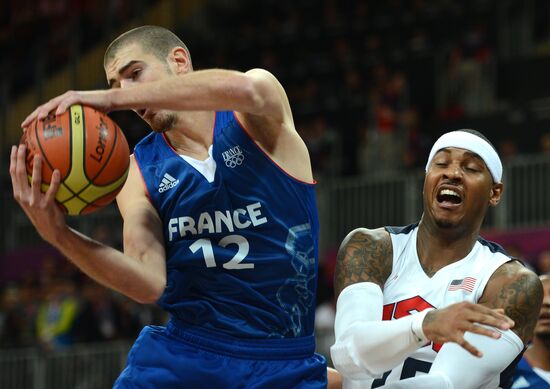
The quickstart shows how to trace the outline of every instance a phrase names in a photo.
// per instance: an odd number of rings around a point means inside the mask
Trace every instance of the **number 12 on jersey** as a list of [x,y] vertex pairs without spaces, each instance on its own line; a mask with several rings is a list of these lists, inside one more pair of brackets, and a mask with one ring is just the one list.
[[[249,252],[249,244],[246,238],[240,235],[228,235],[220,240],[217,245],[224,248],[231,244],[235,244],[238,246],[238,250],[230,260],[222,265],[225,269],[231,270],[254,269],[254,263],[240,263],[245,259]],[[200,238],[188,247],[192,253],[196,253],[197,251],[202,250],[203,256],[205,261],[206,267],[216,267],[217,265],[211,240],[207,238]]]

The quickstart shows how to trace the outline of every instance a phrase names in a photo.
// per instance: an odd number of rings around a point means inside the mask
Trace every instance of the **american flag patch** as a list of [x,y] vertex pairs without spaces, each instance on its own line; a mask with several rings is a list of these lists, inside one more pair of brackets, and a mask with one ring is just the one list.
[[474,288],[476,283],[476,279],[472,277],[467,277],[463,279],[452,280],[449,286],[448,290],[450,291],[454,291],[459,290],[461,289],[471,293],[472,292]]

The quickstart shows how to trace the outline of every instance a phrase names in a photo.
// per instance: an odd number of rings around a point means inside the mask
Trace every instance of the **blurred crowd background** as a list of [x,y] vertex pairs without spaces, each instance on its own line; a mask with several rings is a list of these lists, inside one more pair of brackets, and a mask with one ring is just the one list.
[[[18,124],[36,105],[68,89],[106,88],[100,57],[109,41],[121,32],[142,24],[161,24],[175,31],[189,45],[195,69],[215,67],[245,70],[258,66],[269,70],[281,81],[289,96],[297,128],[307,144],[320,190],[328,186],[339,188],[371,179],[420,176],[432,142],[444,131],[471,127],[484,133],[496,146],[506,166],[523,166],[535,160],[537,166],[550,167],[550,2],[543,0],[384,0],[306,0],[282,1],[226,0],[160,1],[149,0],[5,0],[0,3],[0,66],[0,134],[0,183],[3,238],[0,243],[0,349],[31,348],[49,351],[83,343],[134,339],[143,325],[164,322],[167,317],[154,306],[141,306],[94,283],[53,250],[42,243],[12,199],[8,171],[8,149],[21,135]],[[550,272],[550,212],[548,207],[529,211],[535,216],[515,225],[506,222],[512,219],[495,216],[486,233],[539,273]],[[337,245],[347,230],[373,222],[367,218],[343,223],[332,239],[321,243],[317,325],[320,333],[331,333],[334,310],[332,279]],[[96,215],[70,220],[99,241],[121,248],[121,227],[114,205]],[[112,114],[133,146],[148,130],[133,113],[117,112]],[[532,181],[527,197],[546,204],[550,188],[550,169],[543,168]],[[413,214],[380,223],[406,224],[419,218],[419,212]],[[375,194],[366,191],[353,201],[368,203]],[[320,349],[332,341],[329,336],[321,338]],[[348,202],[328,205],[331,209],[345,206]],[[524,243],[536,238],[536,242],[528,246]],[[529,209],[529,200],[521,208]]]

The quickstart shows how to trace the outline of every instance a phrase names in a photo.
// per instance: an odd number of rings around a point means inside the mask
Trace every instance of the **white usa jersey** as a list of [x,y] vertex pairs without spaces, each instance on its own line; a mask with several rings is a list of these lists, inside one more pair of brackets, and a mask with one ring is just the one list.
[[[420,263],[417,252],[417,241],[418,223],[405,227],[385,227],[390,234],[393,248],[393,264],[392,271],[384,285],[384,301],[383,320],[395,320],[431,307],[442,308],[458,302],[467,301],[475,303],[480,299],[487,283],[496,269],[511,259],[499,245],[479,238],[471,251],[466,257],[439,270],[430,278],[425,273]],[[387,383],[413,377],[428,372],[434,359],[442,345],[430,343],[414,352],[397,367],[383,374],[382,378],[369,381],[350,387],[375,388],[382,387]],[[513,366],[493,379],[489,388],[508,388],[512,378]]]

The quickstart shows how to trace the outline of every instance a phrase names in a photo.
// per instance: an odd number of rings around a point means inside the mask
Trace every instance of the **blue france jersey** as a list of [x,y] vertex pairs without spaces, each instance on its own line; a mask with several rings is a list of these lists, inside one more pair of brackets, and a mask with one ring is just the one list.
[[550,383],[545,380],[533,370],[532,366],[530,366],[526,359],[522,358],[519,363],[514,373],[514,381],[511,389],[520,389],[524,388],[535,389],[550,389]]
[[167,259],[167,287],[157,303],[187,326],[243,338],[285,338],[313,335],[319,225],[316,207],[314,185],[301,182],[287,175],[257,146],[238,122],[233,112],[217,112],[213,133],[212,156],[216,164],[214,181],[210,182],[197,170],[176,153],[162,134],[152,133],[142,140],[135,148],[134,154],[150,197],[162,220]]

